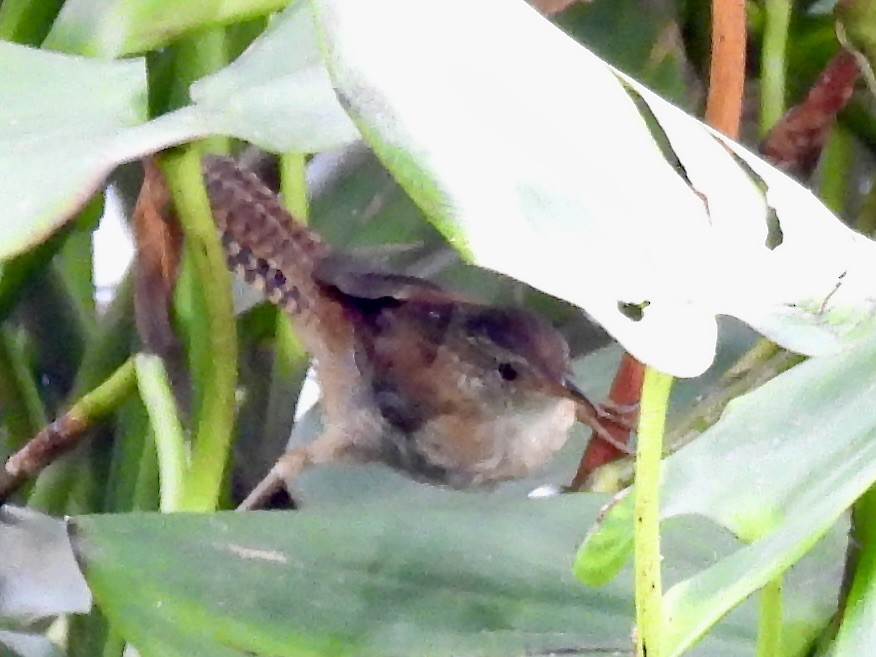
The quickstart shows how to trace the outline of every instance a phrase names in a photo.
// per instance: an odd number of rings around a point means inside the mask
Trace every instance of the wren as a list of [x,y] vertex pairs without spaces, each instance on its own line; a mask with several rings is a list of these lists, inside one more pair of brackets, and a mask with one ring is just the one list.
[[488,306],[418,278],[383,272],[348,255],[336,252],[314,232],[291,217],[274,194],[254,175],[227,157],[207,156],[203,168],[208,195],[230,268],[287,312],[300,339],[313,358],[322,394],[323,432],[310,444],[286,452],[239,508],[256,508],[305,467],[333,461],[382,462],[417,480],[461,489],[526,476],[563,446],[576,417],[604,439],[616,444],[602,422],[619,420],[611,412],[590,402],[570,378],[569,348],[563,336],[547,322],[528,311]]

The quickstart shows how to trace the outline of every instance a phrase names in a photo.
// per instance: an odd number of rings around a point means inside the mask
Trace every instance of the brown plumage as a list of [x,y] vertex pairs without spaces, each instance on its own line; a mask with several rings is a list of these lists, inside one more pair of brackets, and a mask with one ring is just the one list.
[[564,444],[576,415],[604,436],[600,422],[605,413],[589,402],[570,380],[568,347],[562,335],[540,317],[522,310],[499,308],[479,303],[417,278],[381,272],[348,256],[335,252],[312,231],[293,219],[255,175],[243,170],[230,158],[211,156],[204,160],[204,175],[212,208],[226,251],[230,268],[287,311],[304,344],[314,358],[323,397],[323,433],[310,445],[287,452],[242,506],[253,508],[306,465],[341,459],[384,462],[419,480],[456,487],[473,486],[523,476],[545,462]]

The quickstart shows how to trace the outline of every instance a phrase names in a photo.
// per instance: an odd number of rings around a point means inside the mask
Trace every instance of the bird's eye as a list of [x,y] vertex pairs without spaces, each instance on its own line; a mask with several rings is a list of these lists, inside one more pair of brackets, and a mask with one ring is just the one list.
[[516,368],[512,365],[508,363],[501,363],[498,367],[498,371],[503,380],[508,381],[514,381],[518,376],[518,372]]

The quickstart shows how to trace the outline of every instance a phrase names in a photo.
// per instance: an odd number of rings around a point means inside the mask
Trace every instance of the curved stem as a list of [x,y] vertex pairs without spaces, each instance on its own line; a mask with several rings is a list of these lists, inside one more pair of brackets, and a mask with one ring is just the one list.
[[186,444],[184,432],[176,411],[176,404],[162,359],[158,356],[146,354],[138,354],[135,359],[138,387],[149,417],[154,436],[158,461],[160,488],[160,510],[164,513],[178,511],[182,507],[185,475],[187,469]]
[[191,464],[182,507],[190,511],[211,511],[217,507],[229,452],[236,405],[237,353],[236,332],[230,288],[228,284],[224,257],[202,180],[200,154],[195,146],[188,147],[163,154],[161,161],[185,236],[186,247],[191,257],[196,280],[204,301],[204,316],[195,319],[202,325],[210,357],[204,360],[200,378],[202,386],[201,399],[195,420],[195,435]]

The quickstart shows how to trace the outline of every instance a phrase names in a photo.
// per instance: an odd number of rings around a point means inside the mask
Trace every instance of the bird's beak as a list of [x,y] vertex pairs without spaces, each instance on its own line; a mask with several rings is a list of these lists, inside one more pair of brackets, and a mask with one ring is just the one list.
[[595,421],[599,416],[599,411],[587,396],[574,382],[569,376],[565,376],[560,380],[553,384],[551,392],[558,397],[569,399],[577,404],[578,410],[577,415],[581,422],[590,423],[587,418],[591,418]]
[[591,426],[599,423],[600,413],[596,406],[574,382],[568,377],[564,377],[561,386],[562,391],[557,394],[575,402],[578,408],[576,415],[580,421]]
[[[567,377],[563,379],[562,387],[564,391],[563,396],[575,402],[577,406],[576,417],[578,421],[590,427],[594,434],[616,448],[619,452],[631,454],[635,452],[624,442],[619,440],[607,430],[604,424],[606,413],[591,402],[572,380]],[[622,417],[608,419],[613,423],[630,431]]]

